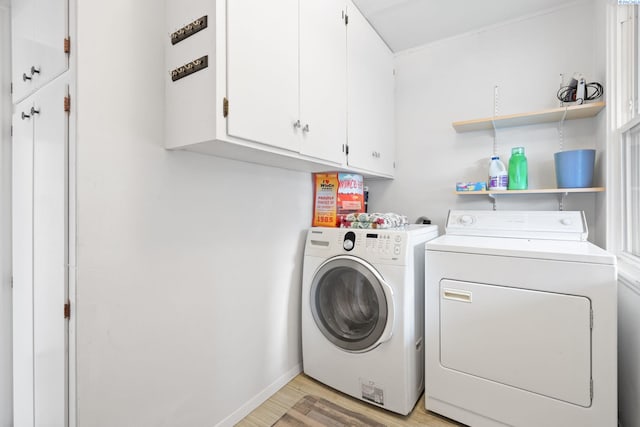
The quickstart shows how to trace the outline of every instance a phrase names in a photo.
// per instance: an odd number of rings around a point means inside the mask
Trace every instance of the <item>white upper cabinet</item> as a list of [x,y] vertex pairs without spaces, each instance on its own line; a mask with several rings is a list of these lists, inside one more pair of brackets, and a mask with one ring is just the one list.
[[293,127],[299,121],[298,32],[298,0],[283,0],[275,2],[260,0],[233,0],[227,2],[227,79],[228,97],[232,113],[228,115],[228,135],[280,147],[294,151],[299,151],[300,141],[297,129]]
[[393,54],[355,6],[350,1],[348,10],[349,18],[347,38],[348,136],[349,148],[347,162],[350,167],[372,172],[387,176],[393,176],[395,159],[394,98],[394,73]]
[[303,154],[337,163],[344,163],[344,155],[347,129],[346,118],[346,47],[345,0],[305,0],[300,2],[300,116],[303,141],[300,151]]
[[344,22],[345,0],[285,0],[273,3],[262,0],[235,0],[227,3],[227,87],[231,113],[228,117],[228,135],[271,145],[339,164],[343,162],[343,147],[346,137],[346,31]]
[[[388,72],[392,55],[362,17],[357,24],[366,26],[370,30],[354,49],[371,42],[358,57],[358,84],[366,84],[366,91],[376,92],[376,96],[363,96],[361,88],[354,91],[359,100],[351,105],[366,110],[353,115],[356,130],[369,125],[373,130],[353,132],[359,148],[372,132],[388,146],[376,146],[366,151],[383,153],[374,164],[347,164],[348,127],[353,119],[348,114],[348,34],[351,30],[351,22],[347,23],[346,0],[284,0],[273,3],[262,0],[195,0],[185,3],[178,0],[166,0],[168,35],[165,46],[167,72],[166,89],[166,148],[184,149],[278,167],[315,172],[331,170],[352,170],[368,176],[393,176],[393,169],[378,168],[381,159],[392,159],[393,136],[376,130],[381,128],[393,130],[393,74]],[[202,16],[207,19],[206,27],[199,22]],[[193,31],[195,22],[200,31]],[[382,65],[383,70],[371,69]]]
[[68,69],[68,56],[66,50],[68,35],[68,0],[24,0],[13,2],[11,7],[12,21],[12,67],[13,103],[18,102],[58,76]]

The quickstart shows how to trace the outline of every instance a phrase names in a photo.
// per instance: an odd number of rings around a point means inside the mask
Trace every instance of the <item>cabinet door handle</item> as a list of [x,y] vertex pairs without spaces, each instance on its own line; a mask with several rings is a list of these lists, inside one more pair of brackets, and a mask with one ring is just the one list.
[[308,124],[305,124],[305,125],[302,130],[304,131],[302,132],[310,132],[310,129]]
[[25,74],[24,72],[22,77],[25,82],[32,79],[32,77],[31,76],[27,76],[26,72]]
[[31,116],[27,114],[26,115],[24,111],[21,114],[21,119],[24,120],[29,119]]
[[31,116],[36,115],[34,114],[39,114],[40,112],[40,111],[35,109],[35,107],[31,107],[30,113],[31,111]]
[[40,69],[35,67],[36,66],[31,66],[30,70],[32,77],[34,74],[38,74],[40,73]]
[[296,129],[300,128],[301,127],[301,123],[300,120],[297,120],[297,121],[293,123],[293,128]]

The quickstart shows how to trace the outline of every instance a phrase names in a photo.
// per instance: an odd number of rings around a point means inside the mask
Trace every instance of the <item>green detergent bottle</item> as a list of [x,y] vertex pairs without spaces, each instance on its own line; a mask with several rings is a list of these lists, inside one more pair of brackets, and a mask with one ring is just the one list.
[[524,190],[528,188],[528,166],[524,151],[524,147],[514,147],[509,161],[508,172],[508,190]]

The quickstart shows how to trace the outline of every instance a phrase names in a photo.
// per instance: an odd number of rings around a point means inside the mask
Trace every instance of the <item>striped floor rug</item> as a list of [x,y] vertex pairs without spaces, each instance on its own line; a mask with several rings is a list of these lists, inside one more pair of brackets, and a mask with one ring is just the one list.
[[301,399],[285,414],[274,423],[272,427],[324,427],[328,426],[335,427],[385,427],[385,425],[369,418],[369,417],[346,409],[336,404],[324,399],[310,395],[306,395]]

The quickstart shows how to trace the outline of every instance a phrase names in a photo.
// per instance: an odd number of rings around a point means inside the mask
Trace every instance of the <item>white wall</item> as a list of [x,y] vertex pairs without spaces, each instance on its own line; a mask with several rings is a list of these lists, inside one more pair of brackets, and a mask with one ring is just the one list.
[[0,398],[0,426],[7,427],[12,425],[12,372],[11,331],[12,317],[11,306],[12,294],[10,281],[11,277],[11,211],[10,207],[11,197],[11,142],[10,129],[12,109],[10,90],[11,75],[10,60],[10,10],[0,2]]
[[[582,3],[495,26],[400,53],[396,56],[396,124],[397,146],[396,179],[392,181],[369,181],[369,206],[372,211],[398,211],[408,216],[411,221],[422,215],[429,216],[442,230],[449,209],[492,209],[491,199],[486,196],[455,196],[454,191],[456,181],[486,181],[490,156],[493,151],[493,131],[456,133],[450,124],[454,121],[490,117],[494,111],[494,86],[499,85],[498,115],[517,113],[557,107],[556,92],[563,72],[567,83],[573,72],[582,72],[589,81],[604,82],[605,62],[604,52],[598,55],[593,46],[604,38],[604,27],[596,24],[599,19],[594,5]],[[498,153],[507,165],[512,146],[524,146],[529,161],[529,188],[555,188],[553,153],[560,150],[558,131],[554,124],[498,130]],[[564,127],[564,149],[594,148],[603,133],[595,133],[604,117],[593,120],[567,121]],[[555,195],[499,196],[496,209],[558,210],[558,199]],[[595,222],[595,194],[573,194],[565,199],[565,210],[586,210],[591,239],[598,235],[596,229],[601,225]],[[581,31],[571,26],[571,22],[580,22]],[[603,167],[599,152],[596,167]],[[596,180],[595,185],[605,184]]]
[[164,71],[163,44],[169,41],[164,26],[163,3],[153,0],[97,2],[78,0],[77,69],[77,94],[72,94],[77,120],[77,405],[78,426],[197,426],[230,425],[260,398],[267,398],[270,384],[280,385],[300,370],[300,283],[304,234],[311,221],[311,175],[186,152],[168,152],[163,147],[163,79],[169,75]]

